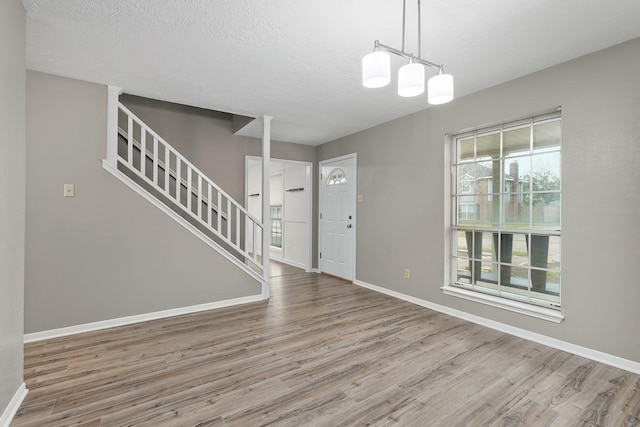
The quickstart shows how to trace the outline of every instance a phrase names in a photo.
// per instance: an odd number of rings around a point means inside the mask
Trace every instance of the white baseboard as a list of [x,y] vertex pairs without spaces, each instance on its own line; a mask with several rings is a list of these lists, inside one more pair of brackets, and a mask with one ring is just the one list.
[[640,375],[640,363],[570,343],[499,322],[488,319],[465,312],[417,298],[388,289],[358,280],[354,280],[353,283],[359,286],[391,296],[411,303],[481,325],[499,331],[580,356],[618,368]]
[[254,295],[250,296],[190,306],[160,311],[95,322],[79,325],[32,333],[25,334],[24,341],[26,343],[34,342],[59,337],[100,330],[113,327],[126,325],[153,320],[210,310],[220,308],[262,301],[264,300],[262,295]]
[[285,258],[283,258],[276,260],[278,261],[285,264],[295,267],[300,268],[308,272],[307,266],[303,263],[302,263],[295,261],[290,260]]
[[0,417],[0,427],[9,427],[10,424],[18,410],[20,406],[24,400],[28,392],[25,383],[22,383],[14,395],[12,399]]
[[273,254],[273,248],[272,251],[270,255],[270,259],[274,261],[275,261],[305,270],[305,272],[311,272],[311,269],[306,267],[308,266],[304,263],[299,262],[288,259],[282,256],[282,253],[277,253]]

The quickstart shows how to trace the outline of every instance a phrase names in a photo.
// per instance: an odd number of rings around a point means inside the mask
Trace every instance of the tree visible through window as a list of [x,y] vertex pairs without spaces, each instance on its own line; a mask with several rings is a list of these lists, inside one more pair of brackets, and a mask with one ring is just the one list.
[[561,274],[560,253],[561,228],[560,219],[561,197],[561,119],[559,115],[535,118],[455,136],[453,145],[452,246],[452,285],[506,298],[560,309]]

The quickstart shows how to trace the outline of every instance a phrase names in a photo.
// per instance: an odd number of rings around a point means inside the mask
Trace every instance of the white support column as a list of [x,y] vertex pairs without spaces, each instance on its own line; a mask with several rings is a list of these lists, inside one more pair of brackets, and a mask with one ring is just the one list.
[[113,168],[117,168],[118,133],[118,106],[119,96],[122,92],[122,88],[109,85],[108,88],[107,124],[107,144],[106,159],[108,164]]
[[272,116],[262,116],[261,118],[263,125],[262,154],[262,220],[263,224],[262,249],[262,254],[263,276],[265,283],[262,294],[264,299],[269,299],[269,288],[270,268],[269,267],[271,238],[270,215],[270,161],[271,159],[270,148],[271,143],[270,138]]

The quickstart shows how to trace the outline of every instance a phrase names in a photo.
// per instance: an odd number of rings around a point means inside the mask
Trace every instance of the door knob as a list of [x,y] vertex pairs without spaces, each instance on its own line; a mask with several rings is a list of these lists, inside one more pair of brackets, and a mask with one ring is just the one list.
[[353,228],[352,227],[352,224],[348,224],[347,227],[349,229]]

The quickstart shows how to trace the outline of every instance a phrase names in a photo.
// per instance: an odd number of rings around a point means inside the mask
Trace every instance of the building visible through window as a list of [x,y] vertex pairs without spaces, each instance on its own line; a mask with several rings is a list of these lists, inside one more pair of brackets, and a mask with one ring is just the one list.
[[553,308],[560,309],[561,279],[560,243],[561,239],[560,211],[561,207],[561,121],[559,114],[505,124],[498,127],[457,135],[453,139],[452,231],[451,276],[452,285],[487,294]]

